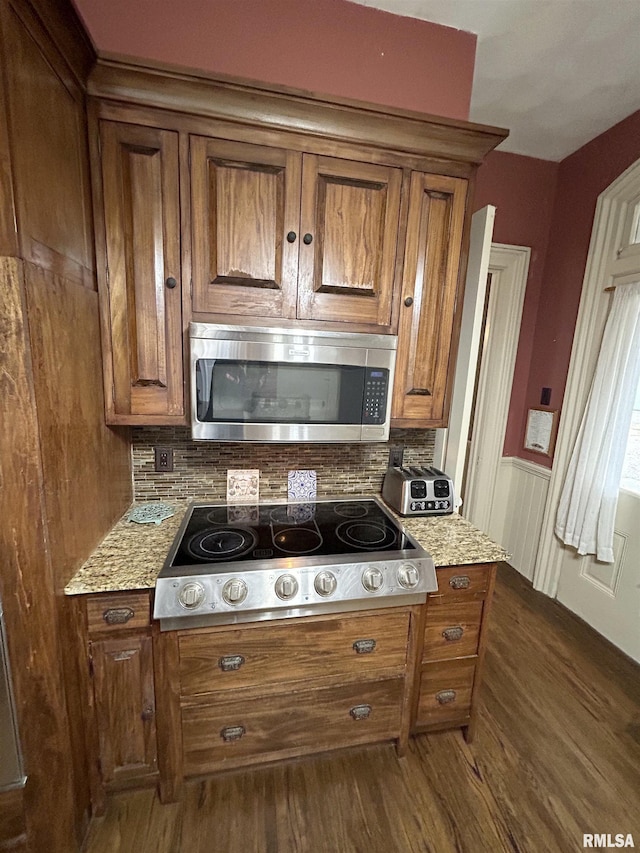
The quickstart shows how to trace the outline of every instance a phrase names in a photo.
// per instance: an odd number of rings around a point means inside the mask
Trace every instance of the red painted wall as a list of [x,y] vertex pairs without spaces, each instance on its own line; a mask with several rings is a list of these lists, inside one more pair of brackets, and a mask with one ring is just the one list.
[[513,455],[550,467],[552,460],[523,449],[527,412],[530,407],[539,406],[542,386],[552,388],[551,406],[561,410],[597,198],[620,174],[640,157],[640,115],[639,110],[558,163],[493,151],[479,170],[474,210],[490,203],[497,207],[494,241],[530,246],[532,251],[504,450],[506,456]]
[[459,119],[468,119],[475,58],[476,35],[338,0],[182,0],[74,0],[99,52],[122,54],[222,74],[226,74]]
[[526,246],[531,249],[531,255],[514,376],[504,449],[504,455],[519,455],[523,444],[525,408],[533,349],[537,312],[549,239],[559,165],[557,163],[494,150],[487,158],[478,171],[473,207],[475,211],[490,203],[497,206],[493,240],[499,243]]
[[[590,142],[561,162],[558,174],[557,190],[538,309],[531,366],[525,403],[526,408],[539,402],[540,387],[552,387],[551,405],[560,409],[564,393],[575,327],[597,199],[610,184],[640,157],[640,111],[637,111]],[[540,462],[540,457],[523,451],[519,456]]]

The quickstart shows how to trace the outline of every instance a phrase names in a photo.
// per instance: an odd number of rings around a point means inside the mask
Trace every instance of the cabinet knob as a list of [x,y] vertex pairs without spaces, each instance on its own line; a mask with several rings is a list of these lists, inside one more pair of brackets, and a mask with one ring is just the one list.
[[413,297],[409,296],[407,296],[404,300],[404,304],[406,307],[410,307],[413,303]]
[[313,237],[310,233],[306,233],[303,237],[303,241],[305,245],[309,245],[313,242]]
[[102,617],[106,624],[111,625],[126,624],[135,614],[134,610],[128,607],[122,608],[111,608],[104,611]]
[[371,705],[367,704],[364,704],[352,707],[349,712],[350,716],[356,721],[367,719],[371,715],[372,709]]
[[452,689],[447,689],[441,691],[437,693],[435,697],[437,701],[440,705],[448,704],[455,701],[456,697],[456,691]]
[[291,231],[287,233],[286,238],[289,243],[294,243],[297,237],[296,232],[292,231]]
[[463,637],[464,629],[460,626],[455,626],[446,629],[442,631],[442,635],[446,642],[458,641]]
[[360,639],[362,640],[357,640],[353,643],[352,647],[357,654],[369,654],[373,652],[376,647],[376,643],[375,639]]
[[223,672],[238,671],[245,662],[245,658],[241,655],[230,655],[228,656],[224,656],[219,659],[218,664],[220,668]]
[[150,706],[146,706],[142,711],[141,716],[142,720],[147,722],[153,719],[154,715],[154,708]]
[[228,743],[236,741],[242,738],[246,731],[244,726],[240,725],[228,726],[221,730],[220,735],[224,742]]
[[173,289],[177,286],[177,282],[176,278],[172,277],[168,277],[165,282],[166,287],[169,289]]

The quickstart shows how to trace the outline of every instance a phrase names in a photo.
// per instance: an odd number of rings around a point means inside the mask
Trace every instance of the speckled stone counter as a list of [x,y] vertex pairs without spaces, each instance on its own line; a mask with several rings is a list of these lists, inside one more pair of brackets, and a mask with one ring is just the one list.
[[[74,576],[64,590],[68,595],[153,588],[158,574],[189,503],[185,502],[169,502],[176,510],[175,515],[158,524],[140,524],[129,522],[125,516],[117,523],[89,559]],[[438,518],[400,518],[406,530],[418,540],[433,557],[436,567],[496,562],[506,559],[506,551],[463,518],[455,515]]]
[[436,567],[498,562],[506,559],[508,555],[505,550],[465,519],[457,514],[434,518],[399,518],[407,532],[415,537],[432,556]]

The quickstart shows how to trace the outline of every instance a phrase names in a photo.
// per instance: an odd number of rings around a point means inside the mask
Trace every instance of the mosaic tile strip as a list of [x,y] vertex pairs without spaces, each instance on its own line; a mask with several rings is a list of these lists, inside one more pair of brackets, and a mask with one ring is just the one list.
[[[402,445],[405,449],[404,462],[409,465],[423,465],[432,463],[435,437],[435,430],[392,430],[389,443],[353,444],[289,444],[192,442],[188,428],[166,427],[137,427],[132,429],[135,501],[194,499],[226,500],[227,469],[248,468],[260,470],[260,500],[286,499],[288,470],[316,470],[318,496],[380,492],[384,473],[387,466],[390,447]],[[154,471],[154,445],[174,448],[174,472],[161,474]]]

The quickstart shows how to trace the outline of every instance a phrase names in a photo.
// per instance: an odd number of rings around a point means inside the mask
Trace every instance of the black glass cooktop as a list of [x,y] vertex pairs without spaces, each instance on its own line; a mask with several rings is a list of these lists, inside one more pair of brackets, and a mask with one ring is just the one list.
[[373,500],[359,500],[288,504],[197,506],[193,510],[170,566],[181,566],[296,557],[350,555],[382,551],[415,550],[414,546],[391,517]]

